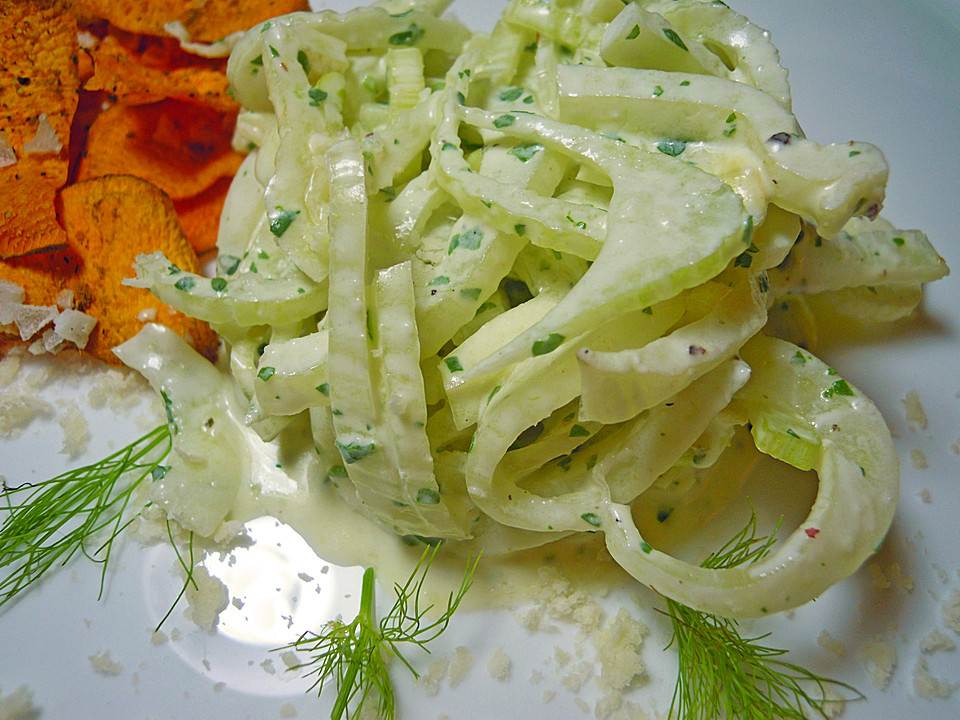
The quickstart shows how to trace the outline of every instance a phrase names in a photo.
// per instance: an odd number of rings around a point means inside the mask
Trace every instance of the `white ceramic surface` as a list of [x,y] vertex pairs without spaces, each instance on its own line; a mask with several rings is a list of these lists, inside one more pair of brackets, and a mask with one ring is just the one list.
[[[883,338],[826,338],[821,354],[879,404],[895,433],[903,469],[901,505],[879,560],[885,568],[896,562],[914,584],[879,588],[868,567],[801,610],[755,629],[775,631],[774,642],[792,649],[794,659],[859,687],[869,699],[846,708],[848,720],[914,717],[946,720],[960,716],[960,694],[938,701],[919,699],[913,691],[913,670],[923,656],[933,676],[960,682],[960,652],[921,656],[918,641],[936,627],[960,643],[959,635],[946,627],[939,611],[946,597],[960,586],[957,518],[960,512],[960,249],[957,194],[960,188],[960,6],[953,0],[738,0],[730,4],[770,30],[791,73],[795,111],[808,136],[822,142],[856,139],[875,143],[884,150],[892,169],[884,215],[901,226],[923,228],[956,273],[929,288],[923,317]],[[305,683],[283,673],[283,661],[266,649],[282,628],[283,616],[316,600],[315,584],[296,577],[308,565],[290,540],[264,558],[240,557],[230,570],[242,575],[245,562],[273,575],[256,577],[261,593],[247,603],[263,614],[262,637],[226,622],[217,636],[194,630],[178,611],[164,629],[180,638],[153,645],[150,631],[175,585],[168,549],[125,545],[107,579],[103,601],[97,601],[97,569],[80,559],[0,613],[0,685],[5,695],[21,684],[29,685],[44,720],[157,719],[325,717],[329,704],[304,693]],[[596,689],[588,683],[578,695],[591,706],[586,712],[562,685],[553,647],[576,648],[575,632],[525,634],[510,613],[464,613],[434,650],[439,657],[448,656],[457,645],[470,648],[477,665],[462,684],[430,696],[398,673],[398,719],[415,720],[448,717],[452,720],[592,718]],[[46,478],[66,466],[57,424],[35,422],[17,438],[0,441],[0,473],[12,483]],[[657,619],[643,649],[650,681],[633,699],[654,716],[668,704],[673,667],[670,654],[661,652],[665,635]],[[857,650],[878,637],[896,651],[897,663],[888,689],[879,691],[868,678]],[[90,424],[92,437],[89,459],[136,435],[132,422],[102,410]],[[488,27],[502,3],[471,0],[456,5],[459,17],[474,27]],[[493,679],[485,666],[499,645],[514,663],[510,683]],[[356,594],[356,571],[323,573],[321,562],[308,575],[343,583],[335,594]],[[907,421],[902,399],[914,389],[930,421],[923,429]],[[88,657],[106,650],[122,667],[115,677],[94,673]],[[845,657],[832,656],[815,643],[823,628],[845,643]],[[631,597],[618,593],[604,601],[610,610],[637,607]],[[71,397],[79,386],[64,379],[48,396]],[[922,451],[928,467],[916,468],[910,452]]]

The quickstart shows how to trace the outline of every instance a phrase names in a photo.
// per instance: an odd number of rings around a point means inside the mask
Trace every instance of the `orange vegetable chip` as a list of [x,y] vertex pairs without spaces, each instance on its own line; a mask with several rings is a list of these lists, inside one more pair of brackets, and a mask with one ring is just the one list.
[[309,10],[309,0],[217,0],[194,6],[179,18],[193,40],[200,42],[214,42],[233,32],[246,30],[263,21],[273,17],[297,11]]
[[231,182],[231,178],[223,178],[205,191],[194,197],[173,201],[184,232],[198,256],[215,248],[216,244],[221,213]]
[[132,32],[160,36],[165,36],[164,25],[169,22],[180,21],[186,28],[194,42],[214,42],[234,32],[246,30],[259,22],[275,16],[309,8],[308,0],[71,0],[72,9],[83,21],[101,17],[116,27]]
[[106,36],[93,52],[94,73],[84,86],[85,90],[104,91],[117,98],[121,103],[131,105],[149,103],[168,98],[198,103],[223,111],[234,111],[238,105],[228,93],[229,84],[224,71],[208,67],[150,67],[139,54],[113,36]]
[[210,359],[216,356],[217,337],[207,324],[173,310],[145,290],[121,285],[121,279],[133,276],[132,265],[138,254],[161,250],[179,267],[199,273],[199,261],[183,234],[170,199],[150,183],[132,176],[105,176],[70,186],[61,192],[62,214],[70,246],[67,250],[0,262],[0,277],[18,284],[26,290],[26,304],[51,305],[62,289],[73,290],[77,309],[98,319],[85,350],[107,363],[120,364],[110,349],[136,334],[147,319],[167,325],[188,339],[195,348]]
[[233,177],[244,157],[231,148],[231,135],[235,117],[192,104],[173,100],[164,101],[134,107],[118,105],[108,109],[97,118],[90,129],[85,156],[81,159],[78,174],[80,180],[112,174],[129,174],[149,180],[175,200],[200,194],[222,177]]
[[65,245],[66,237],[57,222],[54,201],[57,191],[66,182],[68,169],[68,143],[72,118],[76,107],[79,82],[77,66],[77,26],[73,19],[63,14],[61,4],[53,0],[19,0],[0,2],[0,195],[3,199],[4,211],[0,216],[0,258],[14,257]]

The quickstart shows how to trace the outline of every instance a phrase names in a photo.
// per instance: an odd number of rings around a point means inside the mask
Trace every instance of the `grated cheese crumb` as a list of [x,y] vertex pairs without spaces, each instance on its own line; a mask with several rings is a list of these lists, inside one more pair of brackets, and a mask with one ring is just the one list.
[[589,712],[589,706],[582,698],[576,697],[574,699],[575,703],[582,712],[587,713]]
[[921,656],[914,667],[913,674],[913,685],[915,693],[919,696],[926,699],[946,699],[952,696],[958,688],[958,684],[943,680],[935,677],[930,673],[926,659]]
[[218,624],[220,613],[226,609],[229,599],[227,588],[219,579],[214,577],[202,566],[194,567],[192,576],[194,582],[189,584],[186,593],[188,607],[184,614],[200,628],[212,632]]
[[87,657],[93,670],[97,673],[104,676],[117,676],[122,672],[123,668],[121,663],[113,660],[109,650],[104,651],[98,650],[97,652]]
[[428,696],[432,697],[438,694],[440,685],[446,676],[449,663],[446,659],[441,658],[429,664],[427,668],[426,672],[421,673],[416,682],[421,687]]
[[928,461],[925,453],[919,449],[913,449],[910,451],[910,455],[912,466],[916,469],[926,469],[928,466]]
[[449,664],[449,672],[448,685],[452,688],[459,686],[468,676],[472,669],[474,664],[474,659],[469,649],[464,646],[459,646],[455,649],[453,657]]
[[941,606],[941,613],[945,624],[953,631],[960,633],[960,590],[954,589]]
[[949,651],[955,649],[956,646],[953,640],[936,629],[933,629],[921,640],[919,645],[921,652],[928,654],[932,654],[939,651]]
[[290,703],[286,703],[281,706],[280,710],[280,714],[281,718],[292,718],[297,716],[297,712],[295,707]]
[[826,629],[822,630],[817,639],[818,645],[828,652],[839,657],[843,657],[846,653],[844,644],[838,639],[832,636]]
[[499,645],[496,650],[488,662],[487,667],[488,671],[493,678],[502,681],[510,680],[512,665],[511,659],[505,654]]
[[919,496],[924,503],[929,504],[932,502],[932,495],[929,489],[925,487],[919,494]]
[[896,651],[890,644],[877,637],[876,639],[866,642],[860,652],[860,658],[871,681],[878,689],[883,690],[890,684],[897,660]]
[[556,696],[556,692],[552,690],[545,690],[542,694],[542,700],[544,704],[551,702]]
[[925,429],[928,424],[928,420],[917,393],[915,390],[910,390],[902,401],[904,406],[907,419],[921,429]]
[[159,630],[155,630],[151,632],[151,643],[154,645],[163,645],[167,643],[169,639],[167,635],[163,631]]
[[16,388],[7,391],[0,395],[0,437],[9,438],[16,438],[30,423],[39,418],[49,418],[54,416],[54,408],[50,403],[38,398],[33,394]]
[[4,696],[0,688],[0,720],[35,720],[41,716],[40,709],[33,704],[33,694],[26,685],[20,685],[11,694]]
[[61,452],[74,460],[86,451],[90,436],[86,418],[75,401],[69,399],[63,402],[62,408],[57,420],[64,434]]

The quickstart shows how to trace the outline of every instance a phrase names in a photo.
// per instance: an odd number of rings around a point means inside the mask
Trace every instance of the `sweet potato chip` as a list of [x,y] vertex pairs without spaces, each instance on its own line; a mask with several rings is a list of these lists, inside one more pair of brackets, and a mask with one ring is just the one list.
[[166,23],[178,21],[184,25],[194,42],[214,42],[236,31],[243,31],[268,18],[298,10],[306,10],[309,6],[308,0],[166,0],[162,2],[155,0],[71,0],[71,5],[75,14],[83,20],[98,18],[105,19],[118,28],[132,32],[160,36],[167,35],[163,28]]
[[84,85],[84,89],[94,91],[104,91],[117,99],[121,104],[138,105],[169,98],[202,104],[220,111],[235,111],[238,105],[228,93],[229,84],[224,71],[206,67],[150,67],[144,62],[143,57],[113,36],[106,36],[93,52],[94,74]]
[[216,355],[217,337],[207,324],[172,310],[146,291],[121,285],[121,279],[133,276],[132,265],[137,254],[161,250],[179,267],[199,273],[199,261],[183,234],[170,199],[148,182],[131,176],[107,176],[75,184],[61,191],[62,213],[70,247],[61,251],[0,262],[0,277],[20,285],[26,292],[26,304],[51,305],[63,289],[73,290],[77,309],[98,319],[85,350],[105,362],[120,364],[110,349],[133,336],[147,320],[163,323],[187,338],[198,351],[211,358]]
[[85,155],[80,161],[78,180],[114,174],[128,174],[147,179],[174,199],[187,198],[201,193],[223,177],[233,177],[244,157],[231,148],[231,135],[235,117],[231,114],[219,113],[200,106],[173,100],[132,107],[119,105],[109,108],[97,118],[90,129]]
[[194,197],[174,201],[174,205],[182,227],[191,245],[197,254],[201,255],[214,249],[217,240],[220,217],[231,182],[231,178],[223,178],[205,191]]
[[15,2],[0,2],[0,128],[3,134],[4,162],[0,168],[0,195],[4,202],[4,211],[0,216],[0,258],[15,257],[65,245],[66,238],[56,219],[54,201],[57,190],[66,182],[68,169],[68,142],[72,118],[76,107],[79,78],[77,66],[77,24],[63,13],[61,3],[51,0],[19,0]]
[[308,0],[217,0],[194,6],[178,18],[185,28],[194,42],[214,42],[234,32],[246,30],[267,19],[292,12],[310,9]]

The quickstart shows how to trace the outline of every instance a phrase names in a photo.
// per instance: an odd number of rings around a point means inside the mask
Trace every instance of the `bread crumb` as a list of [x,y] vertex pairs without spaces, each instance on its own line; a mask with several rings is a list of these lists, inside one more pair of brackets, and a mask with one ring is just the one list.
[[921,652],[928,654],[932,654],[939,651],[949,651],[955,649],[956,646],[953,640],[936,629],[933,629],[921,640],[919,645]]
[[896,652],[890,644],[878,637],[873,640],[867,641],[861,649],[860,658],[871,681],[878,689],[883,690],[889,685],[897,660]]
[[910,455],[912,466],[916,469],[926,469],[928,466],[928,461],[925,453],[919,449],[913,449],[910,451]]
[[822,630],[817,639],[818,645],[825,650],[838,657],[843,657],[846,653],[844,645],[841,641],[833,636],[832,636],[826,629]]
[[910,390],[902,401],[904,406],[907,419],[921,429],[925,429],[928,424],[928,420],[917,393],[915,390]]
[[281,706],[280,711],[280,718],[292,718],[297,716],[297,712],[295,707],[290,703],[286,703]]
[[104,676],[116,676],[120,674],[123,669],[122,663],[112,660],[109,650],[103,651],[99,650],[92,655],[88,656],[89,661],[92,669],[97,673]]
[[941,614],[947,627],[955,632],[960,633],[960,590],[954,589],[946,599],[941,607]]
[[930,673],[926,659],[921,656],[914,667],[913,674],[913,685],[915,693],[919,696],[926,699],[946,699],[952,696],[959,684],[943,680],[935,677]]
[[488,671],[493,678],[502,681],[510,680],[512,665],[511,659],[505,654],[499,645],[496,650],[488,662],[487,667]]
[[458,646],[455,650],[448,668],[449,672],[448,685],[452,688],[459,686],[468,676],[474,665],[474,659],[469,649],[464,646]]
[[26,685],[21,685],[8,695],[4,696],[0,687],[0,720],[35,720],[41,716],[40,709],[33,704],[33,694]]

